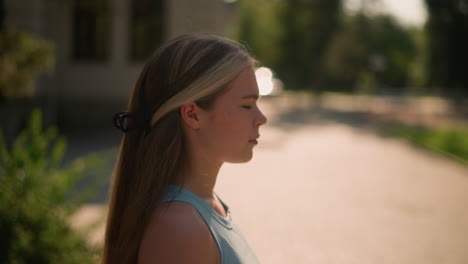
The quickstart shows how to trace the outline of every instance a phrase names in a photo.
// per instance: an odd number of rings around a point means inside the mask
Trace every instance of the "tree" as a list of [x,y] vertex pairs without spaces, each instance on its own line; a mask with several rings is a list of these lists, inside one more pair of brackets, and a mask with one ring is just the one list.
[[265,66],[275,68],[278,64],[278,57],[281,52],[278,46],[278,39],[280,32],[279,22],[276,14],[276,10],[279,2],[270,0],[239,0],[240,17],[235,38],[240,42],[246,45],[250,52]]
[[2,32],[4,28],[5,12],[5,5],[4,0],[0,0],[0,32]]
[[409,30],[401,26],[391,17],[387,15],[376,15],[372,16],[366,15],[360,12],[355,15],[346,17],[339,32],[335,36],[326,54],[326,64],[328,73],[335,85],[340,85],[349,89],[353,89],[357,86],[367,86],[367,88],[385,87],[394,89],[402,89],[407,85],[410,73],[409,68],[414,57],[415,51],[415,45]]
[[288,88],[297,89],[307,88],[320,91],[322,84],[322,78],[324,71],[323,55],[331,39],[337,28],[339,17],[341,13],[342,0],[282,0],[278,10],[281,32],[279,43],[281,54],[279,59],[278,72],[280,78],[283,79]]
[[429,16],[426,27],[428,38],[428,61],[428,84],[434,87],[444,88],[447,92],[460,91],[468,92],[468,77],[466,63],[468,59],[468,0],[425,0]]
[[5,29],[0,32],[0,98],[8,98],[29,97],[34,94],[34,82],[40,73],[51,70],[55,61],[52,44],[47,41],[39,39],[30,34],[21,32],[11,29]]

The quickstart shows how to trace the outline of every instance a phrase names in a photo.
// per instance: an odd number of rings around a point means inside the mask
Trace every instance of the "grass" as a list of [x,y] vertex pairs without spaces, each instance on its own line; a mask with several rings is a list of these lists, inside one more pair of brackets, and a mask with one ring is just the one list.
[[412,143],[419,146],[430,150],[444,153],[457,159],[468,165],[468,129],[463,129],[441,128],[433,129],[400,125],[396,125],[390,129],[390,133],[394,136],[406,139]]

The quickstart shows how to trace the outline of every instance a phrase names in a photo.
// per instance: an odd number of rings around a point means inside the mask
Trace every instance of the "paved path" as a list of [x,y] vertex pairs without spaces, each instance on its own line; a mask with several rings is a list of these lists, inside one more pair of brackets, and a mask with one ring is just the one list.
[[[260,102],[270,120],[270,124],[261,129],[261,137],[252,161],[247,164],[226,164],[222,169],[216,189],[217,193],[228,203],[234,216],[263,263],[291,263],[402,264],[468,264],[468,168],[445,157],[415,148],[403,141],[380,136],[361,124],[359,118],[345,117],[323,112],[315,112],[306,107],[310,101],[295,101],[294,106],[281,98]],[[87,214],[99,216],[99,207],[88,207]],[[98,242],[102,233],[102,228],[93,239]]]

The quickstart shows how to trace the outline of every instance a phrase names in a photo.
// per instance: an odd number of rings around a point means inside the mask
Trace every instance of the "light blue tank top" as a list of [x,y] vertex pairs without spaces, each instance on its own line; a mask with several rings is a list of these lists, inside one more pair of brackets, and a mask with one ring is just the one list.
[[212,235],[218,246],[221,260],[220,264],[238,264],[236,263],[254,264],[259,263],[258,259],[248,244],[237,226],[233,220],[230,213],[229,208],[222,200],[218,198],[221,202],[227,214],[227,219],[221,216],[207,203],[202,199],[186,189],[175,185],[169,185],[159,201],[161,202],[174,201],[180,201],[185,202],[193,206],[203,218]]

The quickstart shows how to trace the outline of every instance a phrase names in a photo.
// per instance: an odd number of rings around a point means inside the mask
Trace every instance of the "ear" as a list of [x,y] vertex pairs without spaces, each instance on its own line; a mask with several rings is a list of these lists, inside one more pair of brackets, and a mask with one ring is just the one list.
[[188,102],[180,107],[180,114],[184,124],[191,128],[197,131],[200,127],[200,116],[199,116],[201,111],[200,107],[194,102]]

